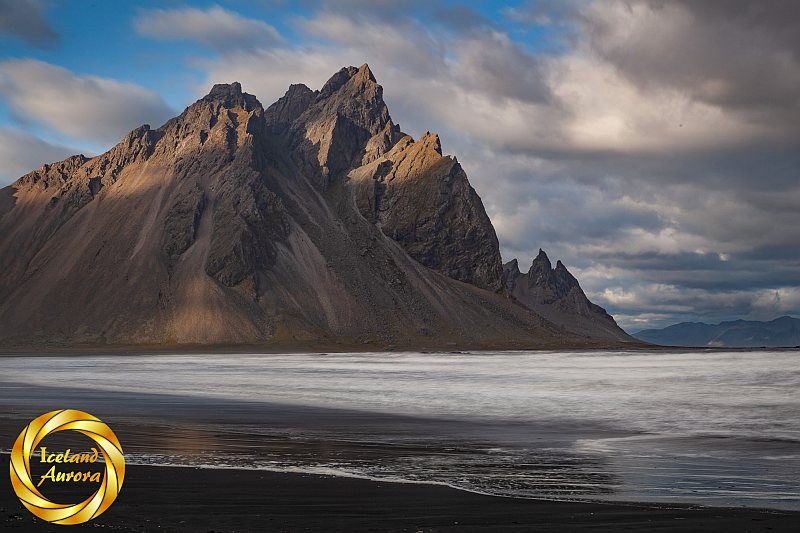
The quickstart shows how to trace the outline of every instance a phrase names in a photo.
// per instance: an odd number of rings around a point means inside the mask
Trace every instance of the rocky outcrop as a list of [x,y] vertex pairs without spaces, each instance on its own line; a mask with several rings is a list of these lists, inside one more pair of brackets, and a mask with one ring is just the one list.
[[593,338],[622,342],[636,342],[619,327],[611,316],[601,307],[589,301],[576,279],[559,260],[554,268],[545,252],[541,248],[526,274],[520,272],[516,258],[504,265],[504,286],[509,297],[544,317],[569,332]]
[[0,342],[6,345],[149,344],[239,344],[440,347],[510,348],[592,346],[598,341],[568,332],[505,296],[497,237],[481,202],[456,159],[443,155],[438,137],[430,133],[415,141],[393,123],[372,72],[365,66],[341,69],[318,91],[294,84],[280,100],[266,109],[237,83],[219,85],[158,129],[139,127],[108,152],[93,158],[76,156],[31,172],[0,192]]
[[[347,177],[356,189],[356,202],[363,216],[374,223],[387,235],[399,243],[414,259],[455,279],[494,291],[501,291],[502,265],[497,237],[480,199],[469,183],[466,174],[455,159],[443,156],[438,135],[428,133],[416,142],[393,123],[383,97],[383,91],[367,65],[341,69],[316,93],[303,86],[292,85],[287,93],[266,111],[268,128],[274,132],[288,131],[292,148],[302,154],[304,164],[316,160],[319,166],[311,171],[318,176],[323,189]],[[303,105],[309,106],[306,111],[298,113]]]
[[164,231],[162,239],[162,251],[171,265],[195,242],[201,216],[206,204],[205,194],[196,181],[187,181],[183,189],[179,193],[178,198],[166,214],[164,225]]
[[[398,242],[415,259],[427,267],[435,269],[452,278],[494,291],[500,291],[502,286],[502,266],[497,237],[480,199],[469,183],[465,172],[454,158],[443,156],[440,141],[436,134],[427,133],[416,142],[388,124],[389,128],[376,135],[368,144],[369,150],[364,158],[370,162],[348,174],[358,189],[356,201],[363,216],[377,225],[383,233]],[[394,140],[394,147],[388,149]]]
[[[316,161],[319,184],[325,189],[338,177],[360,163],[368,140],[384,129],[390,118],[388,109],[383,99],[383,89],[376,81],[367,64],[359,68],[351,67],[344,68],[332,76],[319,92],[314,93],[313,103],[309,101],[306,110],[289,124],[289,142],[292,148],[299,153],[304,164]],[[292,115],[285,112],[287,107],[299,109],[298,100],[305,102],[311,98],[303,89],[291,89],[284,97],[267,110],[268,119],[278,122],[267,122],[272,129]]]
[[316,98],[317,94],[306,86],[302,84],[291,84],[285,95],[267,109],[265,113],[265,120],[271,132],[277,135],[283,134],[294,122],[301,115],[309,108]]

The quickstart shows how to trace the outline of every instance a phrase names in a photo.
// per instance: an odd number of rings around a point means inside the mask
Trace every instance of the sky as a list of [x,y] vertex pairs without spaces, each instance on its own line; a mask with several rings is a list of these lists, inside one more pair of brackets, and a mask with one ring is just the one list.
[[428,130],[439,133],[445,153],[456,156],[482,199],[498,233],[504,262],[516,257],[525,271],[540,247],[575,273],[590,299],[607,308],[628,332],[685,321],[762,320],[800,313],[800,3],[795,0],[522,0],[514,2],[466,2],[431,0],[279,0],[123,2],[47,0],[0,0],[0,187],[33,169],[76,153],[101,154],[139,124],[160,125],[207,92],[213,84],[238,81],[267,107],[296,82],[317,89],[342,66],[368,64],[382,86],[393,120],[415,138]]

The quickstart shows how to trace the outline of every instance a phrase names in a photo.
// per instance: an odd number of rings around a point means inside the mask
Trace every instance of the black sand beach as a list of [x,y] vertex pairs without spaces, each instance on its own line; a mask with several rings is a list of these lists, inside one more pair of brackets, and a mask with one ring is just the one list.
[[[800,512],[737,507],[737,502],[707,505],[649,504],[646,492],[631,491],[633,503],[569,502],[482,495],[439,485],[382,482],[311,474],[214,468],[225,464],[246,465],[282,464],[300,468],[326,466],[340,471],[372,469],[389,476],[399,469],[406,479],[432,479],[453,471],[521,483],[553,480],[553,490],[574,491],[583,484],[593,487],[584,498],[601,497],[612,489],[621,500],[630,463],[620,468],[600,454],[591,454],[571,445],[577,438],[592,439],[629,435],[627,431],[587,420],[529,420],[525,422],[476,417],[424,417],[365,410],[280,403],[255,392],[250,400],[184,393],[187,384],[194,385],[211,359],[194,362],[190,373],[171,372],[160,393],[128,390],[139,383],[118,382],[115,391],[90,387],[92,380],[105,379],[104,364],[113,375],[132,373],[144,365],[143,376],[157,380],[165,365],[182,359],[111,358],[92,361],[90,374],[84,360],[11,360],[0,380],[0,439],[6,451],[24,426],[39,414],[66,406],[94,413],[114,429],[130,462],[177,463],[187,466],[147,466],[129,463],[122,493],[110,509],[96,520],[73,530],[155,531],[589,531],[800,531]],[[37,521],[16,499],[7,474],[0,473],[0,529],[15,531],[64,531],[63,527]],[[231,383],[258,379],[256,390],[292,391],[279,381],[281,365],[261,358],[254,367],[241,358],[223,363],[242,365],[248,374]],[[315,386],[337,379],[326,366],[316,373],[293,358],[285,363],[291,373],[302,367],[303,382]],[[39,373],[54,377],[52,385],[15,381],[13,377]],[[767,446],[765,442],[737,441],[739,457],[752,457],[750,446]],[[783,464],[788,485],[774,493],[794,494],[792,463]],[[212,365],[219,387],[227,387],[226,366]],[[723,470],[711,470],[695,474],[727,475],[729,479],[759,480],[757,476],[732,477]],[[70,388],[53,386],[67,377],[87,386]],[[491,453],[496,446],[510,454],[522,446],[528,451],[521,456]],[[0,472],[8,472],[9,455],[0,453]],[[735,469],[764,467],[740,461]],[[700,453],[708,443],[693,440]],[[791,442],[778,449],[794,453]],[[658,463],[642,463],[647,467],[657,470]],[[343,368],[339,358],[328,363]],[[671,478],[660,481],[668,489]],[[442,361],[452,368],[454,359]]]
[[[107,529],[114,531],[225,531],[601,531],[646,530],[669,531],[797,531],[800,526],[800,513],[737,509],[557,502],[484,496],[439,486],[377,482],[355,479],[246,470],[219,470],[167,467],[129,466],[123,489],[118,499],[107,512],[90,524],[68,529],[72,531]],[[3,475],[0,497],[0,529],[18,531],[64,531],[64,527],[46,524],[33,518],[16,499],[7,477]],[[9,456],[3,454],[0,469],[7,472]]]

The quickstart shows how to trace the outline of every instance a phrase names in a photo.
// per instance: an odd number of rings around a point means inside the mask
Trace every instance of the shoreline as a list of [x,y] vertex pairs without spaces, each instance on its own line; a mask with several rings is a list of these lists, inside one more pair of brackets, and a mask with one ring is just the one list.
[[358,344],[350,346],[344,345],[291,344],[285,345],[212,345],[192,344],[170,345],[117,345],[31,346],[20,347],[8,346],[0,346],[0,357],[33,356],[130,355],[155,355],[218,354],[322,354],[367,353],[416,353],[449,354],[495,352],[549,352],[558,351],[581,352],[610,351],[615,350],[629,352],[675,353],[700,351],[711,353],[734,352],[797,352],[800,347],[782,347],[778,348],[760,347],[695,347],[650,345],[644,344],[614,345],[539,346],[535,347],[505,346],[486,347],[482,346],[405,346]]
[[607,343],[591,343],[570,345],[566,344],[540,345],[532,347],[515,344],[503,345],[441,344],[419,345],[399,345],[388,343],[329,344],[321,343],[282,343],[280,344],[224,344],[216,345],[194,344],[79,345],[0,345],[0,356],[38,354],[49,355],[110,354],[184,354],[191,353],[230,354],[260,353],[267,354],[352,353],[400,353],[404,352],[439,353],[512,351],[526,352],[561,351],[591,351],[614,350],[649,351],[669,350],[673,348],[639,343],[621,344]]
[[[484,495],[440,485],[372,480],[334,476],[241,469],[216,469],[176,466],[128,465],[124,486],[117,501],[102,515],[88,524],[78,527],[78,531],[103,527],[118,531],[287,531],[498,531],[607,531],[657,529],[664,531],[795,531],[800,525],[800,512],[745,508],[725,508],[627,502],[618,503],[541,500]],[[15,497],[7,476],[3,476],[0,504],[1,529],[44,531],[62,531],[63,527],[42,523],[25,510]],[[2,454],[0,469],[7,469],[8,455]]]
[[[608,500],[576,497],[572,498],[564,498],[537,496],[522,496],[502,494],[495,494],[453,485],[444,482],[389,478],[376,478],[342,471],[332,472],[324,472],[304,471],[302,467],[297,467],[297,470],[233,465],[228,466],[179,464],[175,463],[154,463],[126,462],[126,468],[184,469],[215,472],[237,471],[330,479],[352,480],[372,483],[429,487],[437,487],[482,497],[553,504],[588,505],[683,511],[688,510],[749,511],[759,513],[796,515],[800,526],[800,510],[784,509],[773,507],[710,505],[693,502],[638,500],[634,499]],[[10,456],[11,450],[0,450],[0,455]]]

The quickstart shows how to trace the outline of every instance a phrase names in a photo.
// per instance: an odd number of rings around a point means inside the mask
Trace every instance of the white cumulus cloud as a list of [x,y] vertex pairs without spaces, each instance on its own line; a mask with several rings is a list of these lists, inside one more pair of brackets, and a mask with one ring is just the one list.
[[139,34],[165,41],[187,40],[207,45],[219,51],[270,45],[282,41],[282,37],[274,27],[263,21],[245,18],[236,13],[216,5],[204,10],[190,7],[175,9],[149,9],[141,11],[134,21],[134,27]]
[[0,63],[0,96],[5,100],[14,116],[20,122],[41,124],[72,138],[104,144],[115,144],[127,132],[144,123],[159,125],[175,114],[159,95],[135,84],[94,76],[79,76],[64,68],[33,59],[4,61]]

